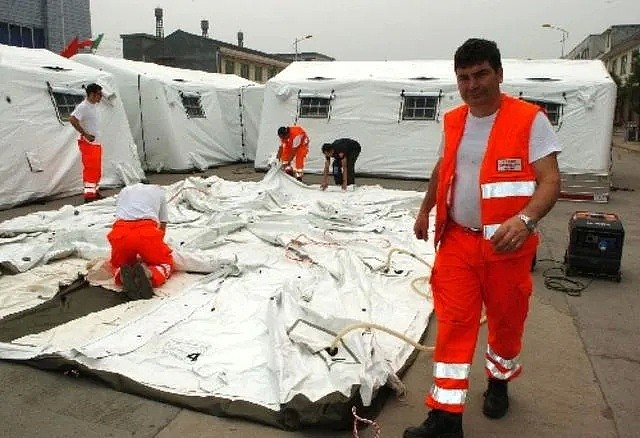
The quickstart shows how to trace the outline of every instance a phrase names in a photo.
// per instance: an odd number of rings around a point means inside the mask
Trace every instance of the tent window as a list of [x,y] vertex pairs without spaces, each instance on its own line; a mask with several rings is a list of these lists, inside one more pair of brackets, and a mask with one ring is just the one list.
[[188,118],[206,118],[205,114],[202,107],[201,102],[200,96],[196,95],[186,95],[182,93],[181,94],[182,103],[185,110]]
[[323,97],[300,97],[299,111],[298,118],[328,118],[329,116],[331,99]]
[[67,122],[69,119],[71,114],[74,110],[76,106],[84,100],[84,96],[77,94],[71,94],[53,91],[50,91],[56,106],[56,110],[58,117],[61,122]]
[[403,96],[403,101],[402,120],[435,120],[437,115],[438,97],[436,96]]
[[537,105],[543,109],[549,120],[553,126],[558,126],[560,121],[562,105],[558,103],[542,101],[533,99],[525,98],[521,99],[531,103]]

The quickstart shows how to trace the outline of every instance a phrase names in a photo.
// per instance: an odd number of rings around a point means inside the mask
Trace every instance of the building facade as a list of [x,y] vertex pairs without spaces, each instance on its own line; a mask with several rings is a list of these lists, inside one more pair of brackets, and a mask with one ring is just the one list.
[[[600,34],[590,35],[567,54],[564,58],[571,59],[600,59],[605,65],[608,71],[618,80],[619,84],[625,84],[631,75],[634,57],[640,56],[640,24],[631,25],[613,25]],[[639,115],[634,113],[629,98],[618,100],[615,115],[615,123],[619,125],[638,120]]]
[[277,56],[244,47],[243,42],[243,35],[239,32],[237,45],[203,36],[192,34],[181,30],[177,30],[166,37],[154,36],[146,34],[131,34],[121,35],[123,42],[123,57],[127,59],[150,62],[181,68],[201,70],[216,73],[235,74],[256,82],[263,83],[286,67],[290,62]]
[[70,40],[77,36],[82,39],[91,38],[90,0],[0,0],[0,44],[34,48],[46,48],[58,54]]

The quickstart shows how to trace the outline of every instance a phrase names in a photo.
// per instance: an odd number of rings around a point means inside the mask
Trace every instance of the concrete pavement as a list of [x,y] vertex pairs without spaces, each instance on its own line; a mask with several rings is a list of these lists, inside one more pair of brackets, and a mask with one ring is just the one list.
[[[616,212],[622,217],[626,233],[623,261],[623,278],[621,284],[605,280],[594,280],[580,297],[570,297],[562,293],[545,289],[543,274],[552,262],[539,262],[534,274],[535,290],[525,337],[525,346],[522,356],[526,371],[510,388],[512,404],[510,413],[502,420],[486,420],[480,412],[485,382],[482,359],[486,341],[486,330],[481,330],[471,377],[472,381],[464,423],[467,437],[636,437],[640,428],[640,403],[636,394],[640,389],[640,274],[640,247],[638,243],[640,232],[640,154],[627,147],[615,147],[614,152],[614,186],[628,190],[614,192],[608,205],[560,202],[541,225],[543,239],[538,258],[561,260],[568,241],[567,224],[572,212],[580,209]],[[352,433],[311,430],[286,432],[238,419],[219,418],[114,391],[98,382],[34,369],[24,365],[0,362],[0,436],[13,437],[204,437],[349,437]],[[431,356],[422,352],[403,379],[409,391],[404,400],[389,400],[377,420],[382,428],[382,437],[401,437],[404,427],[422,422],[426,412],[422,400],[430,385]],[[264,176],[246,165],[233,165],[207,171],[204,176],[214,174],[233,180],[257,180]],[[57,208],[65,204],[80,204],[80,196],[38,205],[24,206],[0,212],[0,220],[25,214],[31,211]],[[386,187],[408,190],[424,190],[427,182],[366,178],[358,178],[358,184],[380,184]],[[181,179],[186,175],[151,175],[152,183],[168,183]],[[309,174],[305,182],[318,183],[319,177]],[[427,343],[433,343],[434,330],[430,329]],[[361,432],[362,437],[373,436],[370,429]]]

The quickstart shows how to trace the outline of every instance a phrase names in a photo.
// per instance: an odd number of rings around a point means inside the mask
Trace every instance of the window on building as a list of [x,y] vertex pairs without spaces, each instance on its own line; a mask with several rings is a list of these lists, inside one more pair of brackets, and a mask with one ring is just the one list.
[[263,80],[263,68],[259,66],[255,66],[254,73],[254,80],[258,82],[262,82]]
[[10,45],[19,47],[38,48],[45,48],[44,34],[44,30],[40,28],[35,28],[16,25],[4,22],[0,22],[0,44]]
[[277,75],[278,71],[277,68],[270,68],[268,74],[268,79],[269,79]]
[[201,100],[200,96],[196,94],[186,93],[182,92],[181,95],[182,103],[188,118],[205,118],[206,116],[202,107]]
[[50,94],[52,98],[58,118],[61,122],[68,122],[71,114],[79,103],[83,101],[85,96],[79,93],[72,93],[65,91],[50,89]]
[[627,72],[627,55],[623,55],[620,60],[620,75],[625,75]]
[[402,112],[402,120],[435,120],[436,118],[438,103],[438,96],[427,96],[421,95],[419,96],[403,95]]
[[231,60],[226,60],[225,63],[225,73],[228,74],[234,74],[235,72],[235,63]]
[[331,98],[327,97],[300,97],[299,106],[299,112],[298,116],[301,118],[328,118],[330,110]]
[[249,79],[249,65],[247,64],[241,64],[240,67],[240,76],[244,78]]
[[535,104],[541,107],[547,116],[550,122],[554,126],[559,126],[560,120],[562,109],[562,105],[559,103],[529,98],[522,98],[522,100]]

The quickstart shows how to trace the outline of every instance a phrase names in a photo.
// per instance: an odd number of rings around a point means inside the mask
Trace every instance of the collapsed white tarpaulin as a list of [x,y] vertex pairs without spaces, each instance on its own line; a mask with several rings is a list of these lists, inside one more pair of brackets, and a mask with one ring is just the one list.
[[[73,57],[74,61],[112,73],[120,90],[131,129],[145,168],[155,171],[202,169],[226,163],[251,160],[255,157],[258,125],[262,103],[263,86],[238,76],[175,68],[149,63],[79,53]],[[245,92],[251,95],[245,99]]]
[[[0,344],[0,358],[19,360],[60,357],[96,372],[117,374],[156,391],[198,398],[214,397],[232,401],[243,400],[275,414],[300,394],[313,403],[335,392],[349,398],[355,388],[365,406],[376,394],[406,363],[414,348],[403,341],[379,331],[356,330],[347,334],[332,357],[327,351],[336,334],[347,325],[362,322],[380,324],[418,342],[425,330],[432,310],[431,302],[413,291],[410,284],[418,277],[428,275],[429,268],[412,256],[389,254],[393,248],[403,249],[429,262],[433,259],[433,246],[414,239],[411,226],[423,194],[363,186],[349,192],[305,186],[273,168],[261,182],[228,182],[216,177],[205,179],[191,178],[166,188],[170,202],[170,222],[166,240],[176,251],[181,269],[210,273],[193,277],[172,293],[146,301],[130,302],[93,313],[41,333],[35,333]],[[33,281],[30,272],[40,272],[30,304],[34,306],[51,295],[44,270],[50,268],[63,278],[61,261],[43,266],[45,261],[69,255],[86,259],[109,256],[105,236],[113,219],[114,199],[107,199],[79,207],[67,206],[58,211],[38,213],[0,223],[0,263],[22,274],[0,278],[0,303],[4,303],[0,317],[29,307],[28,289],[20,290],[20,300],[6,300],[19,282]],[[73,277],[80,264],[69,262],[67,278]],[[298,423],[311,423],[315,420],[301,418]],[[426,293],[429,286],[419,282]]]
[[[138,181],[144,177],[120,97],[110,74],[82,65],[43,49],[29,49],[0,45],[0,148],[0,176],[3,182],[0,188],[0,209],[27,201],[40,198],[81,193],[83,189],[81,160],[77,144],[78,134],[65,118],[59,115],[60,111],[68,113],[76,106],[69,96],[76,96],[80,101],[86,94],[83,87],[93,82],[102,85],[105,96],[97,108],[100,125],[100,131],[97,139],[103,146],[102,186],[116,186]],[[59,94],[57,101],[54,92]]]
[[[437,153],[441,140],[443,114],[461,104],[452,61],[438,60],[415,61],[351,62],[294,62],[268,82],[265,89],[263,111],[255,163],[257,169],[266,168],[279,143],[276,132],[279,126],[297,123],[304,127],[311,139],[306,169],[312,172],[322,172],[324,160],[320,145],[344,137],[353,138],[360,142],[362,149],[356,167],[356,172],[407,178],[428,178],[438,159]],[[504,78],[502,89],[508,94],[541,103],[553,103],[554,126],[563,150],[559,157],[560,170],[567,173],[608,173],[611,162],[610,156],[613,114],[617,87],[600,60],[503,60]]]

